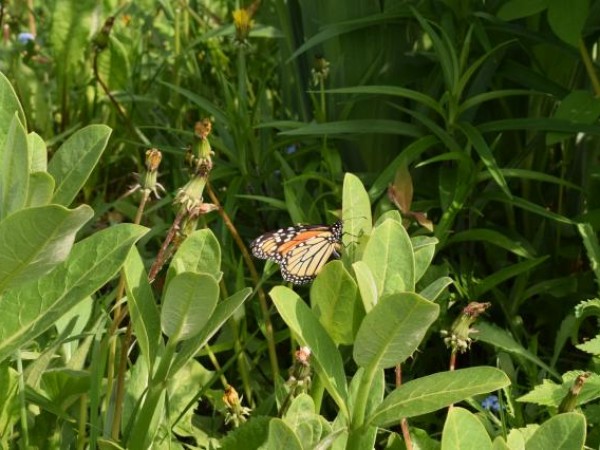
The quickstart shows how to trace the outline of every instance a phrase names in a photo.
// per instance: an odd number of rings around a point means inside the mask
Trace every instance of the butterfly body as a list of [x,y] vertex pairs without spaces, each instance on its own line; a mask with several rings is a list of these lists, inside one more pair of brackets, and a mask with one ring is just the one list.
[[332,255],[339,257],[338,252],[341,246],[342,222],[339,221],[330,226],[324,225],[300,225],[284,228],[261,235],[251,243],[252,254],[256,257],[262,259],[268,259],[280,264],[284,280],[297,284],[304,284],[313,280]]

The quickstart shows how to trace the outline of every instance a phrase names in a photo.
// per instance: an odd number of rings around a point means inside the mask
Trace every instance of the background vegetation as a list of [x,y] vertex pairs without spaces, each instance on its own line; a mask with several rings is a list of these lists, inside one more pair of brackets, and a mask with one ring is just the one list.
[[[406,416],[413,441],[424,448],[448,447],[543,448],[546,441],[572,448],[600,446],[598,356],[600,187],[598,40],[600,33],[600,2],[594,0],[496,1],[280,1],[245,4],[222,1],[31,0],[1,3],[2,126],[0,237],[0,305],[16,309],[2,319],[0,433],[4,447],[76,448],[162,448],[275,448],[298,437],[299,447],[403,448],[398,422]],[[276,270],[248,258],[247,244],[260,233],[296,223],[333,223],[340,216],[346,221],[342,262],[308,288],[285,289]],[[506,373],[511,385],[497,372],[458,375],[458,380],[489,380],[461,396],[446,395],[451,378],[426,388],[444,400],[429,409],[403,409],[412,394],[395,390],[397,370],[386,370],[402,362],[403,381],[419,380],[454,367],[494,366]],[[491,303],[476,325],[476,341],[464,355],[448,349],[439,331],[457,332],[451,325],[471,301]],[[422,322],[391,325],[392,343],[364,342],[372,310],[385,321],[408,312],[399,308],[414,301]],[[286,384],[298,345],[312,343],[316,367],[311,390]],[[368,301],[362,261],[376,274],[387,267],[416,270],[410,281],[377,280],[373,305]],[[189,222],[182,216],[180,188],[200,176],[192,205],[209,205]],[[145,181],[150,147],[162,151],[156,197]],[[174,248],[163,253],[161,246],[175,223],[184,230]],[[359,355],[371,345],[390,354],[391,365]],[[146,274],[157,257],[165,266],[150,288]],[[451,442],[452,426],[476,433],[464,443]],[[327,298],[350,299],[343,308],[322,312]],[[448,417],[437,410],[465,398],[470,411],[455,407]],[[378,244],[392,251],[390,259],[368,259]],[[82,263],[90,269],[74,283],[68,280]],[[355,406],[371,395],[384,403]],[[311,439],[297,425],[312,423]],[[291,309],[305,319],[295,326]],[[39,304],[20,303],[39,294]],[[397,413],[384,416],[386,401]],[[375,306],[385,293],[393,298]],[[326,316],[346,318],[341,325]],[[295,394],[310,391],[312,400]]]

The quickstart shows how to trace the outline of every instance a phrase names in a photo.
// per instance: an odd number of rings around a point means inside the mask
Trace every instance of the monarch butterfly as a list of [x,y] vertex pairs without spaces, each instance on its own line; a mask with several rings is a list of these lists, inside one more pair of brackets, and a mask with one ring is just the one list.
[[266,233],[255,239],[251,244],[251,249],[254,256],[261,259],[268,259],[280,264],[281,271],[283,279],[298,285],[307,283],[313,280],[332,255],[339,257],[339,252],[342,233],[342,222],[338,221],[331,226],[323,225],[301,225],[293,226]]

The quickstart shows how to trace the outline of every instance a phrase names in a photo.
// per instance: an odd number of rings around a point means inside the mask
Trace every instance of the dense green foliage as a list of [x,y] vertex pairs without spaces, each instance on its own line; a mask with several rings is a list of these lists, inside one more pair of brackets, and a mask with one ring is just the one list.
[[[356,448],[462,448],[527,449],[599,447],[600,377],[598,372],[600,299],[600,79],[600,0],[485,1],[266,1],[243,5],[222,1],[156,0],[34,0],[2,3],[3,44],[0,48],[0,303],[0,447],[5,448]],[[247,244],[261,233],[296,223],[333,223],[338,217],[345,221],[340,260],[329,262],[309,287],[284,286],[276,266],[250,258]]]

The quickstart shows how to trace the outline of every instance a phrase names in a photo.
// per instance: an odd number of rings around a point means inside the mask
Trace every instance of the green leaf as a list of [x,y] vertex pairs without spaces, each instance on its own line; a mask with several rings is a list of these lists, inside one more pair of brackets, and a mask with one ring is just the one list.
[[269,424],[269,430],[268,439],[264,447],[266,449],[275,449],[304,450],[298,437],[290,427],[281,419],[277,418],[272,418]]
[[369,267],[375,279],[379,298],[392,293],[404,291],[415,291],[415,266],[413,248],[407,233],[403,226],[394,220],[387,220],[375,228],[365,248],[363,260]]
[[442,436],[441,447],[442,450],[450,449],[455,450],[460,450],[473,449],[484,450],[492,448],[492,442],[485,428],[480,420],[475,417],[472,413],[463,408],[453,407],[449,412],[445,422]]
[[7,77],[0,71],[0,124],[3,124],[0,127],[0,149],[4,148],[9,130],[8,126],[16,115],[21,124],[25,127],[26,125],[26,118],[22,107],[14,89]]
[[185,239],[176,252],[169,266],[165,284],[168,285],[171,279],[176,275],[185,272],[204,273],[212,275],[216,280],[220,280],[222,276],[221,267],[221,249],[218,241],[213,232],[209,229],[202,229],[195,231]]
[[187,340],[182,343],[179,351],[176,356],[170,373],[174,374],[186,364],[188,360],[192,358],[220,329],[223,325],[235,312],[252,293],[251,288],[244,288],[223,301],[217,303],[217,305],[209,319],[198,335]]
[[503,282],[509,279],[530,271],[535,267],[539,265],[549,257],[545,256],[531,260],[526,260],[503,268],[495,272],[484,279],[474,287],[474,298],[481,298],[483,295]]
[[57,265],[66,259],[73,245],[76,233],[81,227],[93,217],[93,211],[88,206],[84,205],[72,210],[56,205],[24,209],[12,215],[0,223],[0,273],[0,294],[9,287],[15,287],[37,279],[47,273]]
[[142,355],[146,358],[147,366],[152,371],[153,365],[158,352],[160,342],[162,342],[161,333],[160,316],[144,265],[138,250],[134,247],[129,254],[124,266],[123,272],[127,294],[127,302],[136,338],[141,350]]
[[444,112],[438,102],[433,98],[427,95],[417,91],[396,86],[356,86],[352,87],[349,87],[325,90],[326,93],[359,94],[386,95],[410,99],[430,108],[441,116],[443,116]]
[[176,341],[186,340],[198,334],[207,323],[215,308],[219,297],[219,286],[213,275],[184,272],[175,276],[166,287],[161,310],[161,327],[165,335]]
[[459,232],[448,238],[447,245],[464,242],[468,242],[477,241],[486,242],[504,249],[524,258],[533,259],[535,250],[529,243],[525,241],[521,242],[513,237],[509,237],[495,230],[487,228],[473,228],[468,230]]
[[497,436],[494,440],[492,444],[492,450],[518,450],[510,446],[509,448],[509,446],[502,436]]
[[89,125],[70,136],[55,153],[48,166],[48,171],[54,178],[56,182],[56,189],[52,202],[67,206],[71,203],[85,183],[105,149],[112,130],[104,125]]
[[553,31],[560,39],[578,49],[580,39],[582,38],[583,29],[589,14],[589,0],[572,0],[568,2],[561,0],[548,0],[548,9],[547,16],[550,27]]
[[418,139],[407,146],[399,154],[390,164],[386,166],[377,178],[372,184],[368,192],[369,198],[373,201],[381,196],[388,186],[393,180],[398,167],[403,166],[408,166],[418,159],[421,154],[428,150],[439,142],[435,136],[429,135]]
[[352,265],[353,269],[355,273],[364,309],[367,313],[377,304],[378,298],[377,288],[375,279],[368,265],[363,261],[358,261]]
[[417,236],[410,239],[414,250],[415,268],[415,282],[418,282],[426,272],[430,265],[435,253],[435,245],[439,242],[437,238],[425,236]]
[[530,16],[538,13],[546,9],[549,0],[509,0],[501,5],[501,6],[497,13],[497,17],[503,20],[508,21]]
[[68,75],[73,76],[73,73],[78,73],[78,76],[82,76],[81,72],[77,72],[75,65],[83,59],[85,47],[88,43],[91,25],[91,14],[96,4],[91,0],[57,0],[53,3],[51,22],[52,26],[49,38],[49,43],[52,49],[57,65],[58,74],[59,79]]
[[270,295],[280,315],[301,343],[311,349],[311,359],[317,372],[321,378],[327,390],[344,414],[348,416],[345,402],[347,395],[346,377],[341,356],[333,341],[313,313],[296,293],[290,289],[282,286],[276,286],[270,291]]
[[352,344],[364,313],[362,306],[358,298],[358,289],[354,280],[340,261],[332,261],[323,268],[311,286],[310,294],[312,309],[323,326],[337,345],[343,344],[348,345]]
[[0,221],[4,219],[9,215],[23,208],[27,200],[29,177],[29,158],[26,132],[19,120],[17,113],[14,113],[5,136],[4,144],[0,149]]
[[407,136],[416,138],[421,137],[423,133],[420,128],[412,124],[400,121],[380,119],[357,119],[353,120],[321,123],[312,123],[293,130],[283,131],[278,134],[288,136],[327,136],[349,135],[376,134],[378,133]]
[[593,338],[586,341],[580,344],[575,346],[580,350],[595,356],[600,355],[600,336],[597,335]]
[[457,125],[465,134],[478,154],[480,158],[490,173],[492,177],[508,198],[512,197],[510,190],[504,177],[495,159],[491,150],[479,130],[469,123],[464,122]]
[[549,449],[558,450],[565,450],[580,449],[584,446],[586,434],[586,423],[585,416],[579,413],[564,413],[553,417],[542,424],[534,433],[526,443],[526,450],[545,450]]
[[29,181],[26,204],[26,207],[35,207],[48,205],[51,201],[55,185],[54,180],[47,172],[34,172],[29,177]]
[[421,291],[419,295],[426,299],[431,301],[435,301],[438,297],[445,289],[447,287],[453,283],[453,280],[449,277],[444,277],[439,278],[430,284]]
[[256,450],[260,448],[264,449],[263,444],[267,441],[269,429],[269,425],[272,418],[265,416],[253,416],[245,423],[238,428],[232,430],[225,435],[220,442],[221,446],[221,450]]
[[424,299],[416,293],[395,293],[382,298],[379,302],[365,317],[356,336],[353,354],[354,359],[359,366],[364,367],[374,366],[381,369],[389,368],[401,363],[413,354],[424,337],[429,327],[439,315],[439,306]]
[[109,35],[109,44],[106,50],[102,52],[98,55],[98,75],[108,87],[110,91],[122,91],[128,88],[131,77],[131,70],[128,55],[128,49],[116,38],[114,33]]
[[74,245],[66,261],[55,267],[52,271],[35,282],[29,283],[20,288],[7,291],[0,299],[4,313],[0,316],[0,361],[4,360],[20,347],[36,337],[54,325],[55,321],[79,302],[94,293],[116,274],[124,262],[131,248],[140,237],[148,231],[145,227],[129,224],[119,224],[101,231]]
[[371,206],[368,195],[360,179],[351,173],[346,173],[344,177],[343,190],[342,212],[343,222],[343,234],[342,238],[345,251],[348,255],[350,261],[354,262],[361,257],[359,251],[362,242],[372,233],[372,225]]
[[30,173],[41,172],[47,172],[47,158],[48,158],[46,145],[43,139],[38,134],[31,132],[27,135],[28,153],[30,160]]
[[[542,381],[542,384],[534,387],[534,389],[518,398],[517,401],[522,402],[526,402],[544,406],[556,407],[557,408],[573,386],[578,376],[584,374],[584,371],[577,370],[566,372],[562,377],[562,383],[558,384],[546,379]],[[579,406],[600,398],[600,375],[591,373],[586,379],[576,399],[576,405]]]
[[[591,93],[587,91],[576,90],[569,93],[560,103],[554,112],[553,117],[558,119],[562,119],[578,123],[583,123],[590,124],[595,123],[600,115],[600,100]],[[551,146],[572,136],[574,134],[556,133],[548,133],[546,136],[546,145]]]
[[596,282],[598,287],[598,291],[600,294],[600,245],[595,231],[589,223],[577,224],[578,230],[582,238],[591,267],[594,273]]
[[409,418],[435,411],[473,396],[498,390],[509,385],[510,381],[504,372],[492,367],[474,367],[439,373],[412,380],[400,386],[390,393],[379,406],[369,421],[370,424],[381,427],[387,427],[398,423],[401,418]]
[[483,342],[493,345],[498,348],[529,360],[548,372],[558,379],[560,379],[560,375],[554,370],[547,365],[536,356],[522,346],[509,334],[505,331],[495,326],[484,321],[479,321],[476,326],[477,330],[477,340]]

